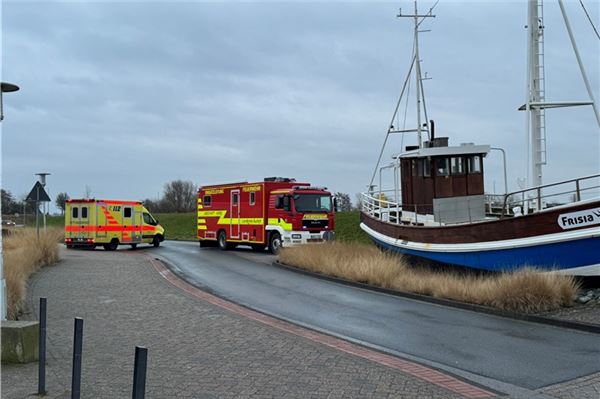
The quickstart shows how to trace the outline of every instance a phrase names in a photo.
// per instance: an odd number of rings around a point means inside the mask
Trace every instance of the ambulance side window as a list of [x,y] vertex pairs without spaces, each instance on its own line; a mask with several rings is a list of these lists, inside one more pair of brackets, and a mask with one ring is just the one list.
[[132,208],[130,207],[125,207],[124,210],[124,216],[122,217],[129,218],[132,216]]
[[72,210],[72,218],[77,219],[79,217],[78,214],[78,209],[80,208],[76,207],[73,207]]
[[88,208],[84,206],[84,207],[81,208],[81,218],[86,219],[88,216]]
[[208,207],[212,206],[211,205],[211,196],[209,195],[205,195],[203,198],[203,206]]
[[255,194],[255,192],[251,192],[250,195],[249,200],[249,204],[251,205],[255,205],[256,201]]

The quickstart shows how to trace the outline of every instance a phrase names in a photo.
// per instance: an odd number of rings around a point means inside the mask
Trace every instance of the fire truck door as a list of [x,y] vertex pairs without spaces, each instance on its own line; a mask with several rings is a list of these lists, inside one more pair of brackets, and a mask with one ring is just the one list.
[[231,190],[230,213],[230,234],[231,238],[239,238],[240,234],[240,190]]

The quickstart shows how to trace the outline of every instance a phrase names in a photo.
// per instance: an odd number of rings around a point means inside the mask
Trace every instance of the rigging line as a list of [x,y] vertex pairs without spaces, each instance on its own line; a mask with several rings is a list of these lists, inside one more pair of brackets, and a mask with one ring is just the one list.
[[580,3],[591,25],[598,39],[600,39],[600,35],[593,22],[582,0],[579,0]]
[[[437,0],[435,4],[429,9],[428,14],[432,14],[432,13],[434,9],[437,5],[439,2],[439,0]],[[422,22],[426,19],[426,17],[422,17],[420,21],[418,22],[417,27],[419,27]]]
[[398,99],[391,121],[388,125],[388,130],[377,161],[372,177],[369,184],[369,191],[372,186],[374,180],[385,148],[385,146],[389,137],[389,132],[397,113],[403,97],[407,84],[410,79],[415,62],[416,57],[413,56],[413,59],[402,88],[401,93]]

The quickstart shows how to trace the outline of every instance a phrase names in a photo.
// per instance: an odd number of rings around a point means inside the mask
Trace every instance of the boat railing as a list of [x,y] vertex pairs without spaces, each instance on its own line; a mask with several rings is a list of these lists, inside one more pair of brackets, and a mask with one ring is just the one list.
[[[408,205],[395,201],[388,200],[383,191],[372,193],[362,193],[360,207],[362,212],[380,221],[401,225],[436,226],[465,223],[453,221],[453,216],[457,210],[456,206],[452,210],[442,211],[440,209],[434,217],[432,204],[412,204]],[[460,209],[468,216],[468,221],[471,222],[482,220],[471,214],[471,209],[466,203],[464,209]]]
[[594,198],[600,198],[600,173],[579,178],[562,181],[512,192],[504,195],[501,216],[515,216],[538,212],[553,207],[570,204]]

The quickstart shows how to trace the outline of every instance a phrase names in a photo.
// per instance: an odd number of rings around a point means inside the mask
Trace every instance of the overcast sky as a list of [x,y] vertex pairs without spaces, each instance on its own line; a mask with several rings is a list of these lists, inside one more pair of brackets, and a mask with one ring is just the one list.
[[[157,198],[167,180],[186,179],[198,185],[260,179],[266,176],[289,176],[353,195],[367,186],[410,60],[412,45],[411,20],[396,18],[399,6],[407,13],[414,7],[410,1],[378,2],[38,2],[4,1],[2,12],[2,80],[19,84],[22,90],[5,96],[5,120],[2,124],[2,186],[19,196],[28,192],[35,180],[34,172],[51,172],[47,185],[53,199],[59,191],[74,197],[84,196],[86,184],[97,198],[132,199]],[[526,1],[441,1],[435,9],[436,18],[428,20],[422,27],[432,31],[421,35],[422,68],[432,79],[424,82],[429,116],[436,121],[436,136],[450,136],[450,143],[473,142],[507,149],[510,189],[517,189],[516,178],[525,176],[525,115],[515,110],[524,102],[526,58]],[[599,171],[600,135],[591,107],[547,111],[549,165],[543,170],[545,183]],[[548,100],[581,100],[588,99],[557,3],[548,1],[545,7],[546,43],[546,91]],[[599,43],[577,0],[565,2],[595,96],[599,100]],[[503,190],[500,155],[492,153],[486,160],[486,191]],[[600,25],[599,0],[583,0],[596,26]],[[400,138],[392,139],[390,153],[400,151]],[[406,136],[403,145],[414,144],[414,136]],[[421,2],[424,11],[434,2]],[[415,119],[410,111],[407,126]]]

